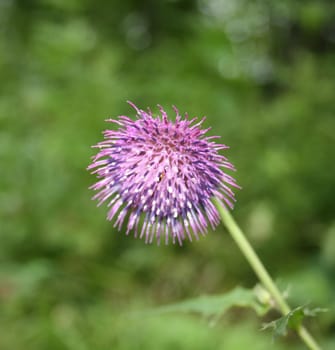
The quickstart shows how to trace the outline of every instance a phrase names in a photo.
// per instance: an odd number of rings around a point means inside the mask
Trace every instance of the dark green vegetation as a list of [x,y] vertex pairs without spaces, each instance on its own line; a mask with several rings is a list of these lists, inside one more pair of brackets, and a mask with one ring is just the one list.
[[100,140],[106,117],[133,113],[125,101],[129,99],[143,108],[160,103],[172,114],[172,104],[191,115],[208,116],[205,126],[213,126],[212,134],[222,135],[223,142],[231,146],[227,154],[238,170],[236,177],[244,189],[237,194],[238,200],[234,214],[272,274],[284,289],[288,289],[290,304],[328,307],[329,311],[307,321],[308,329],[329,349],[335,348],[334,330],[335,324],[335,176],[334,147],[335,135],[335,1],[229,1],[199,0],[143,1],[43,0],[21,1],[0,1],[0,236],[0,348],[20,350],[153,349],[244,349],[252,344],[255,349],[304,349],[294,334],[272,346],[269,331],[260,331],[261,323],[276,318],[276,314],[259,319],[253,311],[233,309],[211,328],[207,320],[195,315],[174,314],[133,317],[129,313],[205,294],[220,294],[236,286],[253,287],[257,280],[222,226],[198,242],[186,243],[182,248],[175,246],[146,246],[144,242],[114,231],[112,225],[105,221],[106,208],[96,208],[87,187],[95,180],[85,170],[94,152],[89,146]]

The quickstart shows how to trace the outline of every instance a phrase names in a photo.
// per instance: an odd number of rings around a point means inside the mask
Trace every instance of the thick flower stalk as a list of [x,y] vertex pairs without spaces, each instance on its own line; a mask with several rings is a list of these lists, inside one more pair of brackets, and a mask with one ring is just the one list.
[[235,200],[231,187],[239,187],[231,176],[225,173],[222,169],[234,170],[233,166],[219,151],[229,147],[212,142],[218,136],[204,136],[209,129],[201,129],[204,118],[197,122],[197,118],[188,119],[187,114],[183,119],[175,107],[176,116],[175,121],[169,120],[165,111],[160,107],[161,116],[154,117],[151,112],[142,110],[129,102],[136,112],[136,120],[123,116],[106,121],[117,124],[118,130],[104,130],[104,140],[96,145],[99,151],[88,168],[97,176],[98,180],[91,188],[98,193],[92,198],[98,200],[98,206],[107,201],[109,209],[107,219],[115,219],[115,226],[120,230],[126,220],[126,234],[133,230],[135,237],[145,238],[146,242],[151,243],[156,237],[158,244],[163,238],[167,244],[169,239],[180,244],[187,236],[191,241],[193,235],[197,240],[200,234],[206,234],[209,223],[213,229],[218,225],[220,218],[218,211],[211,200],[214,196],[222,206],[232,208]]

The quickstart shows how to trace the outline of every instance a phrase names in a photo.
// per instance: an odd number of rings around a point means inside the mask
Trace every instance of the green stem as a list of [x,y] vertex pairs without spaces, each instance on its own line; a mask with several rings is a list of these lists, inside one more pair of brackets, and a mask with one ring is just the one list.
[[[251,266],[261,282],[271,295],[277,306],[283,315],[287,315],[291,310],[291,309],[285,300],[283,296],[252,247],[230,213],[227,209],[222,207],[218,201],[214,199],[217,208],[220,214],[222,221],[238,246]],[[307,330],[301,325],[297,330],[300,337],[309,349],[314,350],[322,350]]]

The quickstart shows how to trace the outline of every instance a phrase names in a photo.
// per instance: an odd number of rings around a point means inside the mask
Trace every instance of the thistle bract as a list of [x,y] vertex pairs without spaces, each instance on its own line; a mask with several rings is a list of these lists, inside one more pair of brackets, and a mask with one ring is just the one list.
[[136,112],[136,120],[121,115],[116,119],[110,119],[106,121],[116,125],[118,130],[104,130],[104,140],[96,145],[99,150],[88,169],[99,179],[91,188],[97,192],[93,198],[99,201],[98,205],[107,202],[109,210],[107,220],[115,220],[114,226],[120,230],[124,222],[126,222],[126,234],[133,230],[135,237],[145,238],[145,241],[150,243],[156,238],[158,243],[163,239],[167,244],[169,239],[180,244],[187,237],[191,240],[207,233],[208,223],[214,229],[220,221],[218,211],[211,201],[211,197],[216,197],[224,206],[232,208],[235,200],[231,187],[238,187],[234,179],[221,169],[235,170],[233,166],[219,151],[229,147],[212,142],[218,136],[204,136],[209,129],[200,128],[205,118],[197,122],[197,118],[189,119],[186,114],[183,119],[175,107],[176,116],[175,121],[169,120],[165,111],[160,107],[161,116],[154,117],[150,110],[144,111],[129,102]]

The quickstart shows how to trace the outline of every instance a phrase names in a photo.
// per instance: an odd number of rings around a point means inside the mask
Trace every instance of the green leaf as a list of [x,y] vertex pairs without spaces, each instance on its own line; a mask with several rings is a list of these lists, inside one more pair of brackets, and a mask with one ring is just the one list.
[[315,317],[318,313],[327,311],[326,309],[318,308],[313,309],[309,309],[303,306],[299,306],[291,311],[286,315],[280,318],[269,323],[264,324],[262,329],[264,330],[269,328],[273,328],[273,337],[276,338],[280,336],[286,336],[289,329],[295,330],[301,326],[302,322],[305,317]]
[[222,295],[214,295],[202,296],[177,303],[156,308],[153,312],[156,313],[185,312],[192,312],[199,313],[207,317],[213,317],[218,320],[222,314],[232,307],[242,307],[251,308],[259,315],[264,315],[268,310],[268,306],[260,303],[254,290],[238,287]]

